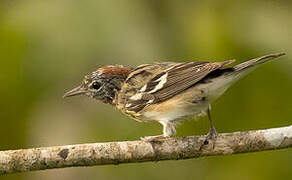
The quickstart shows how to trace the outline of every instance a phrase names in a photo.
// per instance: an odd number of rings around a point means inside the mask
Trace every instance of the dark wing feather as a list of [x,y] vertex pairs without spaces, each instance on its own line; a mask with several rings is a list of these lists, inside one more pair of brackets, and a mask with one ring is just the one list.
[[[180,93],[194,85],[203,78],[211,72],[233,62],[233,60],[228,61],[215,63],[205,62],[176,63],[158,63],[151,65],[145,65],[136,69],[129,77],[126,82],[126,86],[124,89],[126,96],[121,98],[126,110],[128,111],[137,112],[141,111],[145,106],[156,103],[162,102]],[[138,80],[141,81],[137,87],[137,83],[130,83]],[[135,97],[132,96],[139,94],[141,95],[134,98]],[[127,91],[132,93],[127,93]]]
[[156,103],[164,101],[176,95],[192,86],[203,78],[208,74],[216,69],[220,68],[221,64],[217,63],[199,62],[201,63],[194,62],[196,63],[186,63],[173,68],[166,72],[164,73],[167,73],[167,81],[163,86],[163,87],[155,92],[151,93],[152,95],[156,97],[156,99],[152,103]]

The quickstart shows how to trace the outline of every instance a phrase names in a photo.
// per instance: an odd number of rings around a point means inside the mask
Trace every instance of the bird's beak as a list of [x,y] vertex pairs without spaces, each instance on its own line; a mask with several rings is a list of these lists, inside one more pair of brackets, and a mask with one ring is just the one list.
[[63,97],[63,98],[79,95],[87,93],[85,92],[87,91],[83,88],[81,87],[83,86],[78,86],[80,87],[77,87],[66,93],[65,94]]

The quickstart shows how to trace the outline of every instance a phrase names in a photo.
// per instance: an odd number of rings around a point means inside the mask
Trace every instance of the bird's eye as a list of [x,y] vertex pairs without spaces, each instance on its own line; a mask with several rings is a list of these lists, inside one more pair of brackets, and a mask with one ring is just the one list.
[[95,82],[92,84],[92,88],[97,90],[98,89],[101,87],[101,84],[97,82]]

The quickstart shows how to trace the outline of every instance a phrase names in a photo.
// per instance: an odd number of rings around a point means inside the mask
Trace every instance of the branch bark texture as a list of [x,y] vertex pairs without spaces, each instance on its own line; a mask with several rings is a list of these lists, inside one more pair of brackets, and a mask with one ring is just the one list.
[[59,168],[79,166],[90,166],[127,163],[167,160],[175,160],[184,159],[231,154],[254,152],[259,151],[280,149],[292,147],[292,126],[278,128],[241,132],[227,133],[219,134],[216,143],[205,141],[206,136],[194,136],[179,138],[169,138],[156,142],[132,141],[99,143],[72,145],[49,147],[16,150],[0,151],[0,175],[11,173]]

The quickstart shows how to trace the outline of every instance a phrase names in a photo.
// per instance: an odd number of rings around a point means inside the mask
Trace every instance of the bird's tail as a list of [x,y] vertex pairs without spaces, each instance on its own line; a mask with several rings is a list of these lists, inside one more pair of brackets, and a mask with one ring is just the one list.
[[249,60],[239,64],[232,67],[227,68],[223,68],[222,70],[225,77],[226,78],[230,77],[232,80],[232,82],[235,82],[253,70],[260,65],[273,59],[282,56],[286,54],[284,53],[277,53],[275,54],[271,54],[263,56]]
[[[221,69],[217,70],[217,72],[209,76],[208,78],[213,79],[207,85],[208,93],[208,99],[211,101],[215,100],[227,90],[231,85],[244,76],[254,69],[259,65],[264,63],[272,59],[285,55],[285,53],[276,53],[278,54],[273,54],[267,55],[249,60],[239,64],[232,67],[224,67]],[[229,64],[233,62],[233,61],[228,60],[226,64]]]
[[238,72],[246,70],[251,68],[256,67],[259,65],[264,63],[275,58],[285,55],[285,53],[278,53],[274,54],[271,54],[263,56],[246,61],[233,67],[233,70],[236,72]]

